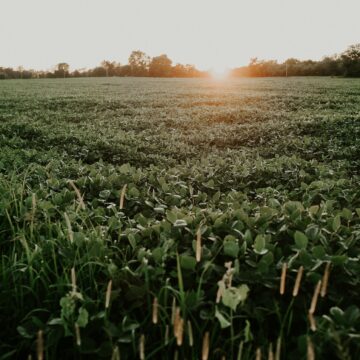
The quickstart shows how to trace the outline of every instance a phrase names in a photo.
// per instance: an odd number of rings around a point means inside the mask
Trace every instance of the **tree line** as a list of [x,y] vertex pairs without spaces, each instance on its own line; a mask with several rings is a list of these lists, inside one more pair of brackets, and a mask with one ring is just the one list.
[[[82,77],[105,77],[112,76],[124,77],[128,76],[147,77],[206,77],[210,76],[209,72],[197,70],[195,66],[179,64],[173,65],[173,61],[165,54],[151,58],[139,49],[130,54],[127,64],[123,65],[115,61],[103,60],[99,66],[91,69],[78,69],[71,72],[69,64],[64,62],[57,64],[53,71],[41,71],[29,70],[19,67],[15,69],[0,67],[0,79],[57,78]],[[229,76],[234,77],[263,77],[286,76],[335,76],[360,77],[360,44],[350,45],[343,53],[325,57],[319,61],[307,60],[303,61],[293,58],[288,59],[281,64],[275,60],[260,60],[256,58],[251,59],[248,65],[230,70]]]
[[177,64],[173,65],[173,61],[165,54],[151,58],[139,49],[130,54],[127,64],[123,65],[115,61],[103,60],[99,66],[91,69],[78,69],[70,72],[70,65],[64,62],[57,64],[53,71],[44,71],[26,70],[19,66],[17,69],[0,67],[0,79],[18,79],[41,78],[58,78],[81,77],[105,77],[112,76],[124,77],[128,76],[145,77],[203,77],[208,76],[207,72],[198,70],[195,66],[187,64]]
[[360,77],[360,44],[356,44],[348,47],[345,51],[340,54],[336,54],[332,56],[325,56],[321,61],[305,60],[303,61],[293,58],[288,59],[282,63],[279,63],[275,60],[260,60],[256,58],[251,59],[248,65],[231,70],[231,76],[236,77],[265,77],[288,76],[335,76],[356,77]]

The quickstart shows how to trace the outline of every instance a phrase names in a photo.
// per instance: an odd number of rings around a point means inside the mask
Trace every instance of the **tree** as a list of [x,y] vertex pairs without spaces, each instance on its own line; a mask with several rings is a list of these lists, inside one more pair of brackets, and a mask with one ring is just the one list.
[[332,76],[341,75],[341,70],[340,61],[338,57],[339,56],[333,55],[335,56],[329,57],[330,56],[324,57],[318,64],[319,71],[318,69],[318,71],[320,75],[327,76]]
[[168,58],[166,54],[162,54],[162,55],[152,58],[152,59],[149,66],[149,74],[150,76],[161,77],[168,77],[172,75],[172,60]]
[[64,77],[64,78],[69,75],[69,71],[70,65],[64,62],[62,63],[57,64],[57,70],[55,72],[55,77]]
[[23,78],[24,68],[23,66],[18,66],[17,70],[20,74],[20,75],[21,80]]
[[106,69],[104,67],[100,66],[95,68],[91,70],[90,71],[90,76],[98,77],[102,77],[107,76],[106,71]]
[[112,68],[113,67],[111,62],[106,60],[105,60],[101,62],[101,67],[105,69],[106,75],[107,78],[109,76],[109,72],[111,72]]
[[295,75],[297,75],[297,68],[300,62],[298,59],[293,58],[289,58],[284,62],[284,66],[285,66],[284,72],[286,76]]
[[341,54],[342,67],[344,71],[344,75],[347,76],[356,77],[360,76],[360,44],[357,44],[350,46],[346,51]]
[[131,75],[136,76],[147,76],[148,74],[148,70],[150,59],[145,53],[139,50],[136,50],[131,53],[128,60],[129,64],[131,68]]
[[114,61],[110,62],[112,61],[103,60],[105,61],[102,61],[101,65],[105,70],[107,78],[109,76],[113,76],[118,75],[119,69],[121,65],[118,63]]

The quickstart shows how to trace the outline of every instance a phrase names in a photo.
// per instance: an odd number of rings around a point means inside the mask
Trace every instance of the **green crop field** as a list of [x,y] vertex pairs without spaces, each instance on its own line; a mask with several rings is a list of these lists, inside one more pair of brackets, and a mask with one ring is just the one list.
[[218,82],[207,79],[182,79],[99,78],[95,79],[17,80],[0,82],[0,359],[239,359],[360,359],[360,80],[324,78],[246,79]]

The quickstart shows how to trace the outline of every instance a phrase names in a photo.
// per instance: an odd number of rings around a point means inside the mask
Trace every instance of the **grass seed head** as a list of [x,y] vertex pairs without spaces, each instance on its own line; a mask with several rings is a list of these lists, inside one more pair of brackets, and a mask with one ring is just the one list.
[[277,340],[276,347],[275,360],[280,360],[281,358],[281,351],[282,339],[280,335]]
[[83,202],[83,197],[80,192],[78,188],[77,188],[72,180],[69,180],[69,183],[71,187],[72,187],[75,192],[78,199],[79,205],[82,210],[85,210],[86,207],[84,201]]
[[177,323],[176,336],[177,344],[178,346],[182,346],[183,341],[184,325],[184,319],[183,319],[180,317]]
[[209,332],[206,332],[203,338],[202,349],[202,360],[208,360],[209,354],[209,346],[210,348],[209,340],[210,342],[209,336]]
[[174,335],[177,339],[178,335],[179,325],[181,319],[180,312],[180,307],[177,307],[175,311],[175,317],[174,319],[173,328]]
[[282,270],[280,282],[280,294],[283,295],[284,295],[285,291],[286,276],[287,268],[287,263],[283,263],[282,268]]
[[107,288],[105,300],[105,309],[108,309],[110,305],[111,294],[112,288],[112,281],[111,279],[108,283]]
[[308,317],[310,325],[310,329],[314,332],[315,332],[317,328],[316,326],[316,322],[314,317],[312,313],[309,312],[308,315]]
[[152,307],[152,320],[153,324],[157,324],[158,322],[158,301],[157,297],[154,297]]
[[175,297],[173,297],[172,306],[171,320],[171,324],[174,325],[176,313],[176,301]]
[[41,330],[39,330],[37,334],[37,360],[43,360],[44,358],[44,346],[43,331]]
[[73,244],[74,239],[73,234],[73,232],[70,220],[66,212],[64,212],[64,216],[67,228],[68,234],[68,238],[71,244],[72,242]]
[[32,215],[33,217],[36,211],[36,194],[34,193],[32,193]]
[[268,360],[274,360],[273,344],[271,343],[270,342],[268,353]]
[[316,309],[318,298],[320,292],[321,286],[321,281],[320,279],[315,287],[314,292],[312,299],[311,305],[309,311],[309,313],[314,314]]
[[145,336],[143,333],[140,338],[139,345],[139,354],[140,360],[144,360],[145,358]]
[[310,338],[311,337],[307,337],[307,360],[315,360],[315,352],[313,344]]
[[71,270],[71,280],[72,288],[72,292],[75,293],[77,288],[76,281],[76,274],[74,266]]
[[122,189],[120,197],[120,202],[119,204],[120,210],[124,208],[125,194],[126,194],[127,184],[125,184]]
[[293,291],[292,295],[294,296],[292,297],[296,297],[298,294],[300,287],[302,277],[304,268],[303,266],[300,266],[298,270],[297,274]]
[[169,333],[170,329],[169,331],[170,328],[168,324],[167,323],[165,330],[165,341],[164,339],[165,346],[168,345],[169,341]]
[[218,282],[218,288],[216,298],[216,303],[219,303],[221,299],[224,287],[226,287],[221,284],[220,283],[222,282]]
[[111,360],[120,360],[120,354],[119,347],[117,346],[115,346],[113,350]]
[[200,226],[198,230],[197,230],[196,247],[196,261],[199,262],[201,261],[202,248],[201,241],[201,230]]
[[325,268],[322,280],[321,292],[320,293],[321,297],[325,297],[326,293],[327,293],[328,281],[329,281],[330,269],[331,263],[329,262],[327,262]]
[[80,348],[81,344],[81,337],[79,325],[76,323],[75,322],[74,329],[75,327],[76,342],[77,346],[79,346]]
[[192,326],[190,320],[188,320],[187,323],[188,327],[188,331],[189,345],[191,347],[193,347],[194,343],[193,334]]
[[261,360],[262,356],[261,349],[259,346],[256,350],[256,360]]

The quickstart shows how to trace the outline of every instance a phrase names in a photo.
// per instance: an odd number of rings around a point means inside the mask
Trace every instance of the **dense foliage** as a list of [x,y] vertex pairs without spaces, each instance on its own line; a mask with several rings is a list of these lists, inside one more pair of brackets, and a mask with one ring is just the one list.
[[[5,81],[0,84],[0,275],[1,359],[36,357],[44,352],[45,358],[164,359],[174,358],[205,359],[208,350],[210,359],[255,359],[276,352],[276,359],[334,358],[343,359],[360,359],[360,263],[360,82],[349,79],[242,79],[222,83],[209,80],[100,79]],[[298,292],[293,293],[296,280],[302,272]]]
[[200,71],[193,65],[188,64],[184,65],[179,63],[173,66],[173,61],[165,54],[151,58],[139,49],[131,53],[128,60],[128,64],[121,65],[119,62],[105,60],[101,62],[100,66],[90,69],[76,69],[70,73],[70,64],[62,62],[58,64],[53,71],[45,71],[25,70],[22,66],[16,69],[0,67],[0,79],[22,79],[41,78],[96,77],[126,77],[130,76],[137,77],[176,77],[180,78],[199,77],[206,77],[210,75],[206,72]]
[[336,54],[332,56],[325,56],[321,61],[307,60],[300,60],[293,58],[287,59],[284,63],[279,63],[274,60],[260,60],[255,58],[250,61],[249,65],[232,70],[232,76],[237,77],[266,77],[289,76],[335,76],[360,77],[360,44],[349,46],[347,50],[340,54]]
[[[128,60],[128,64],[122,65],[115,61],[108,61],[104,60],[99,66],[92,69],[81,69],[70,72],[70,66],[66,63],[59,63],[53,71],[44,71],[26,70],[21,67],[16,69],[0,67],[0,79],[27,79],[36,78],[101,77],[126,77],[130,76],[137,77],[172,77],[179,78],[210,77],[211,73],[204,71],[200,71],[193,65],[173,64],[172,60],[165,54],[151,58],[142,51],[137,50],[131,53]],[[300,60],[293,58],[287,59],[283,64],[275,60],[260,60],[256,58],[251,59],[248,65],[233,69],[228,73],[229,77],[276,77],[299,76],[333,76],[360,77],[360,44],[356,44],[348,47],[343,53],[324,57],[321,61],[307,60]]]

